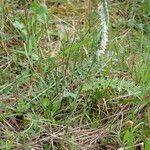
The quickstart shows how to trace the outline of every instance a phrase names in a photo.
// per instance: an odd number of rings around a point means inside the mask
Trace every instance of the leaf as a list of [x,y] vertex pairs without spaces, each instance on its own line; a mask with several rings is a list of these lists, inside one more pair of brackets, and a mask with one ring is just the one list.
[[33,53],[31,55],[32,59],[36,61],[39,60],[39,56],[37,54]]
[[45,22],[47,18],[47,15],[48,9],[46,5],[36,2],[33,2],[31,6],[31,9],[38,20],[40,22]]
[[47,6],[46,5],[35,2],[33,2],[31,6],[31,9],[35,14],[39,15],[46,14],[48,10]]
[[143,150],[149,150],[150,148],[150,139],[147,139],[145,142],[145,149]]
[[52,113],[55,114],[59,109],[60,111],[61,105],[61,100],[56,100],[53,102]]
[[71,97],[75,99],[77,95],[77,94],[70,92],[64,92],[63,97],[67,98],[65,97]]
[[28,110],[30,107],[26,102],[24,99],[19,99],[18,102],[17,106],[16,109],[17,107],[17,112],[22,113]]
[[18,21],[15,21],[13,24],[14,26],[20,30],[21,30],[25,28],[25,25],[22,23]]
[[125,133],[123,140],[124,143],[127,142],[127,147],[130,147],[129,150],[134,150],[133,146],[134,148],[134,135],[132,131],[127,130]]
[[1,100],[0,103],[0,109],[4,109],[5,107],[5,102],[4,104]]
[[129,131],[130,130],[127,130],[124,135],[123,140],[124,144],[128,139],[130,134]]
[[45,98],[44,100],[43,98],[42,105],[42,106],[46,107],[44,108],[51,106],[51,103],[49,99]]
[[15,21],[13,24],[15,28],[19,29],[23,34],[25,36],[27,36],[27,32],[26,28],[24,24],[18,21]]

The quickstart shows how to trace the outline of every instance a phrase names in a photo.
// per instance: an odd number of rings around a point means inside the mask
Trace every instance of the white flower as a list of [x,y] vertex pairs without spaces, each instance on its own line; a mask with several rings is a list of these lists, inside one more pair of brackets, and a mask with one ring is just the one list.
[[99,4],[98,10],[100,15],[101,23],[101,32],[100,39],[101,39],[99,48],[97,52],[98,56],[102,56],[100,55],[105,53],[105,52],[108,40],[108,24],[109,20],[108,22],[109,18],[108,20],[109,16],[108,18],[109,14],[108,11],[107,0],[103,0],[102,4]]

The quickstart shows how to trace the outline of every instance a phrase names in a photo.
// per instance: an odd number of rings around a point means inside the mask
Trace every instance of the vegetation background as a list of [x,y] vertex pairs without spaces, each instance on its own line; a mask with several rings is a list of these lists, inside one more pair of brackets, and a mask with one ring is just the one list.
[[101,55],[98,62],[95,57],[95,52],[98,50],[101,30],[101,25],[100,15],[97,9],[98,5],[103,1],[95,0],[43,0],[39,1],[23,0],[1,0],[0,3],[0,149],[5,150],[78,150],[106,150],[127,149],[131,150],[138,149],[150,150],[150,64],[150,0],[112,0],[108,1],[109,21],[108,45],[105,54]]

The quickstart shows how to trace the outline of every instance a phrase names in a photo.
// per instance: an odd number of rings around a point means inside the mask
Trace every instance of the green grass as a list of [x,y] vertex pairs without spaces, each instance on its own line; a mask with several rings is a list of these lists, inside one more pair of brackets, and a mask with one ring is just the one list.
[[100,22],[98,13],[97,12],[98,0],[80,1],[53,1],[44,3],[44,1],[34,2],[2,0],[0,6],[0,106],[0,149],[7,150],[15,150],[13,149],[26,150],[30,149],[59,150],[80,150],[93,149],[97,150],[125,148],[126,147],[130,150],[137,148],[139,143],[144,142],[144,150],[149,150],[150,144],[150,106],[150,28],[149,24],[150,8],[150,4],[149,0],[140,1],[136,0],[132,1],[113,1],[109,2],[110,21],[109,30],[109,40],[106,53],[100,57],[99,61],[95,61],[95,53],[98,48]]

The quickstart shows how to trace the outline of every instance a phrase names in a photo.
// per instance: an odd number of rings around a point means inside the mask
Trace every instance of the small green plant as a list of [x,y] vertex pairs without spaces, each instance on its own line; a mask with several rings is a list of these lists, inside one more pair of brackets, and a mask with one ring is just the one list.
[[61,100],[54,100],[53,102],[46,98],[44,100],[43,98],[42,104],[44,111],[45,115],[47,118],[52,117],[53,118],[58,112],[61,108],[61,102],[62,104]]
[[129,150],[134,150],[135,140],[134,132],[133,129],[127,129],[125,132],[123,140],[123,143],[126,143],[126,148],[127,146]]
[[30,107],[30,105],[28,105],[26,101],[23,99],[19,99],[16,107],[16,111],[19,113],[23,113],[27,111]]
[[[33,2],[30,8],[32,14],[32,17],[24,16],[26,18],[20,18],[19,20],[15,20],[13,23],[14,27],[19,30],[24,41],[24,51],[20,52],[21,53],[25,55],[30,63],[30,65],[34,65],[31,63],[34,61],[38,61],[40,57],[40,53],[41,53],[38,45],[40,44],[40,41],[44,33],[45,31],[46,33],[46,28],[47,16],[48,10],[46,6],[46,5],[41,4],[37,2]],[[31,14],[25,14],[27,15],[31,15]]]
[[134,149],[139,146],[142,148],[144,147],[144,142],[138,143],[136,143],[136,139],[138,128],[142,127],[140,126],[144,124],[144,122],[142,122],[135,126],[132,126],[135,124],[131,121],[127,121],[126,124],[127,129],[125,130],[123,138],[123,142],[125,145],[126,149],[132,150],[136,150]]

